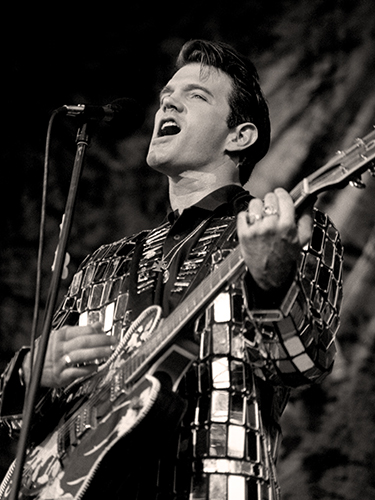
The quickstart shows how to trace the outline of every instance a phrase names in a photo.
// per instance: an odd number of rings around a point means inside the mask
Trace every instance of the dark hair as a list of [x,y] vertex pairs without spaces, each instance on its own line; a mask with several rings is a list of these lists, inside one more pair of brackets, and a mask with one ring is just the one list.
[[258,128],[258,138],[255,143],[242,152],[239,169],[240,180],[241,184],[246,184],[256,163],[267,153],[270,142],[270,124],[268,107],[259,84],[259,78],[256,68],[250,60],[240,54],[230,46],[221,42],[213,42],[202,40],[192,40],[184,44],[178,56],[176,64],[178,69],[188,64],[197,62],[205,66],[211,66],[221,70],[231,77],[233,84],[233,91],[229,97],[230,113],[227,120],[227,125],[231,128],[248,121],[253,123]]

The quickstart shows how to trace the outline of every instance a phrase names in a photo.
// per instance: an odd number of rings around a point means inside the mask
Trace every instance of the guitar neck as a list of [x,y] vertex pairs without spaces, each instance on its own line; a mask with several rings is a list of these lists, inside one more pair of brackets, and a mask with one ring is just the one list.
[[[245,263],[239,246],[237,246],[209,275],[205,277],[198,287],[193,290],[182,303],[177,306],[173,313],[163,320],[162,325],[152,335],[146,342],[142,344],[134,354],[130,356],[127,361],[128,367],[125,367],[125,376],[129,382],[143,374],[147,369],[153,359],[157,359],[158,355],[171,344],[181,330],[190,321],[206,306],[218,295],[225,285],[232,282],[242,274],[245,270]],[[303,181],[290,193],[296,205],[299,206],[311,195],[304,190]]]
[[[239,246],[237,246],[209,275],[205,277],[198,287],[193,290],[186,298],[168,317],[164,319],[160,327],[154,332],[150,338],[139,347],[137,351],[126,360],[124,367],[125,378],[129,383],[143,375],[146,372],[152,361],[157,359],[161,352],[170,346],[184,326],[190,321],[219,294],[223,287],[237,279],[245,270],[245,263]],[[296,207],[300,206],[309,198],[312,193],[308,192],[304,186],[305,179],[293,189],[291,195]]]

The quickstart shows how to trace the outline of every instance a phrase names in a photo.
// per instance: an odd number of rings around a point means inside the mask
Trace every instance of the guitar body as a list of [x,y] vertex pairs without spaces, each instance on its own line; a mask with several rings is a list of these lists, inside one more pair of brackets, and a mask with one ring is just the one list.
[[[118,346],[112,356],[95,374],[78,380],[63,390],[54,401],[42,408],[43,418],[35,424],[31,434],[32,445],[26,453],[18,498],[22,500],[72,499],[77,500],[84,498],[89,489],[96,488],[93,497],[97,498],[98,489],[104,488],[103,493],[106,497],[126,484],[126,476],[144,457],[148,456],[170,437],[182,418],[187,403],[172,390],[173,381],[177,383],[190,364],[195,355],[178,345],[171,346],[156,363],[141,363],[138,354],[139,348],[131,354],[124,354],[125,339]],[[127,332],[138,337],[152,335],[159,322],[161,311],[158,306],[151,306],[144,311]],[[11,494],[13,470],[11,466],[0,488],[0,500],[7,500]],[[143,369],[137,377],[132,376],[141,364]],[[159,378],[172,381],[168,384],[161,383]],[[109,468],[111,473],[105,474]]]
[[[49,435],[38,445],[30,450],[26,457],[19,495],[20,499],[50,500],[60,498],[77,500],[85,497],[90,487],[93,489],[99,478],[106,495],[111,498],[111,489],[115,490],[122,486],[125,477],[136,456],[141,460],[140,450],[145,455],[149,455],[151,447],[157,447],[160,441],[167,439],[179,422],[185,409],[185,402],[175,393],[164,389],[156,377],[146,376],[127,394],[121,394],[108,411],[108,401],[102,401],[103,409],[99,404],[97,410],[103,411],[105,415],[86,429],[79,441],[70,442],[63,451],[59,429]],[[102,475],[107,468],[111,468],[110,485]],[[5,490],[2,498],[6,500],[9,496],[12,484],[11,480]],[[147,449],[138,450],[141,442],[147,443]],[[119,468],[119,474],[113,476],[113,470]]]

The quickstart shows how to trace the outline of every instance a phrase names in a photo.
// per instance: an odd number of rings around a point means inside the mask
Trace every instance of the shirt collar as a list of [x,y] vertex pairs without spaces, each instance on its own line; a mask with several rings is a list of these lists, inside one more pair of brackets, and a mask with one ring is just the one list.
[[[233,184],[224,186],[210,193],[203,198],[192,207],[212,212],[217,209],[219,206],[229,202],[241,194],[247,193],[242,186],[237,185]],[[172,223],[177,219],[179,215],[178,210],[174,211],[170,210],[167,215],[170,222]]]
[[212,192],[198,202],[195,206],[208,210],[213,211],[221,205],[229,202],[236,196],[241,193],[244,193],[245,191],[242,186],[236,185],[228,185],[220,188]]

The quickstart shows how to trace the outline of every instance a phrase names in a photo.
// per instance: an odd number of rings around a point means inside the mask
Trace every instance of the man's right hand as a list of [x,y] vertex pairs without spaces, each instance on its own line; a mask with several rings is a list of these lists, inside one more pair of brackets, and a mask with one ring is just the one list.
[[[47,349],[41,381],[41,386],[55,388],[67,386],[78,378],[88,375],[94,372],[98,369],[98,362],[108,359],[112,353],[117,341],[115,337],[104,334],[101,323],[96,323],[88,326],[65,326],[58,330],[53,331],[50,337]],[[25,382],[27,385],[30,380],[30,354],[27,354],[23,363],[23,370]],[[37,354],[37,348],[36,346],[34,358]]]

